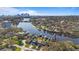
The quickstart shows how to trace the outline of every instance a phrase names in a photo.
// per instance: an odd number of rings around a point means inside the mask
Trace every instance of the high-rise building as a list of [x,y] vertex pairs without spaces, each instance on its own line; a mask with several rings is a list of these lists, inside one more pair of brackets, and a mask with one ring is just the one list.
[[27,13],[22,13],[21,16],[24,17],[29,17],[29,14]]

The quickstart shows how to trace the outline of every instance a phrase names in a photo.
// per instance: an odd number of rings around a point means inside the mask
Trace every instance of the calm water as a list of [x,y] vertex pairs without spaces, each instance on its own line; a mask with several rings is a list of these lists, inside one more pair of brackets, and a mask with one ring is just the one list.
[[[25,31],[30,33],[34,35],[40,35],[48,37],[49,39],[53,38],[54,40],[55,36],[56,35],[56,39],[59,40],[63,41],[64,39],[64,41],[67,40],[73,41],[75,44],[79,44],[79,38],[75,38],[73,39],[69,37],[67,37],[63,35],[54,34],[53,35],[47,32],[42,30],[40,31],[30,22],[21,22],[16,26],[20,28],[21,28]],[[29,18],[26,18],[25,20],[25,17],[23,21],[29,21]]]
[[7,21],[4,21],[2,25],[3,28],[11,28],[12,24],[11,26],[11,22]]

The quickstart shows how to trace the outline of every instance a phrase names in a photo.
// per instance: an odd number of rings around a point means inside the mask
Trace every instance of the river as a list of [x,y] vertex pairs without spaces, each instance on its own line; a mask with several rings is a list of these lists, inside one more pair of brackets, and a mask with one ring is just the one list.
[[25,19],[16,26],[19,28],[21,28],[25,31],[34,35],[40,35],[48,37],[50,40],[51,38],[54,39],[55,37],[55,35],[56,35],[56,39],[60,41],[70,40],[71,41],[76,44],[79,44],[79,38],[73,38],[65,36],[64,37],[64,33],[63,35],[53,34],[50,34],[49,32],[41,30],[41,31],[36,28],[30,21],[29,23],[30,18],[23,18]]

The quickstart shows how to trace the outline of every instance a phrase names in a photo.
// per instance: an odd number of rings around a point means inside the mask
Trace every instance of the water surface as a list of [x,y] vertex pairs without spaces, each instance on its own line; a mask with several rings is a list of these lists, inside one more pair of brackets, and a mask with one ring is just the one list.
[[[25,31],[30,33],[34,35],[40,35],[48,37],[49,39],[53,38],[51,39],[55,39],[55,35],[56,35],[56,39],[60,41],[63,41],[68,40],[72,41],[76,44],[79,44],[79,38],[73,38],[65,36],[64,34],[60,35],[59,35],[55,33],[52,34],[46,31],[40,30],[38,30],[30,21],[29,23],[30,18],[24,18],[23,22],[21,22],[16,26],[20,28],[21,28]],[[11,25],[8,21],[9,24],[6,25],[7,28],[10,24]],[[24,22],[24,21],[28,21],[29,22]],[[7,25],[8,25],[8,26],[7,27]]]

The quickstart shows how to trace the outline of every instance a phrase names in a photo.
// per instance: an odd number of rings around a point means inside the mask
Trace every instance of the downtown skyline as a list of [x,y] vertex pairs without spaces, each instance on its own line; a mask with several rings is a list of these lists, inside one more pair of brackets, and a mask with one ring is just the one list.
[[67,15],[65,16],[70,15],[79,15],[79,8],[77,7],[0,7],[0,15],[14,15],[18,14],[27,13],[33,16],[62,16]]

